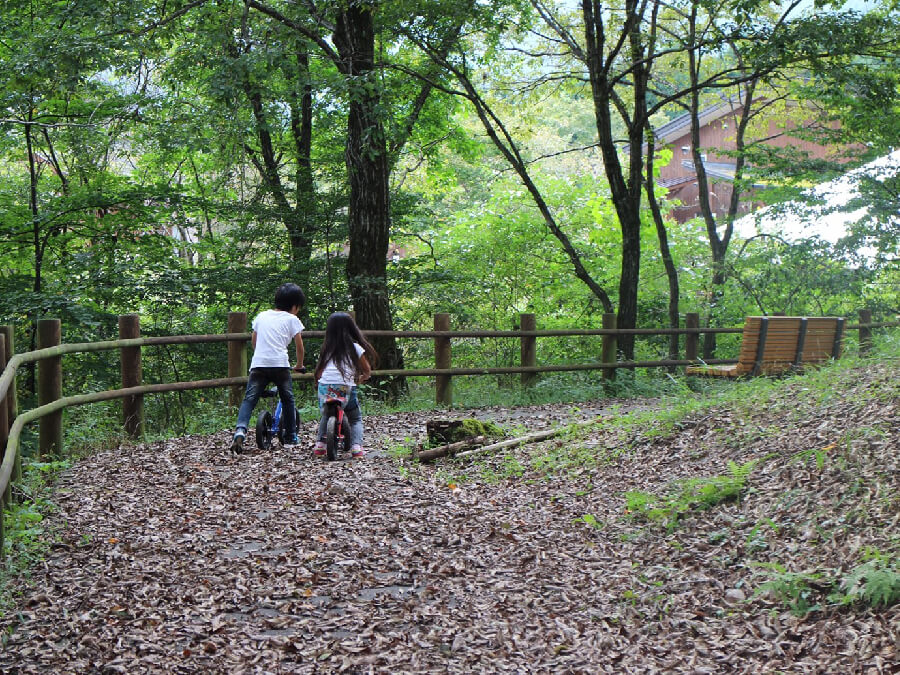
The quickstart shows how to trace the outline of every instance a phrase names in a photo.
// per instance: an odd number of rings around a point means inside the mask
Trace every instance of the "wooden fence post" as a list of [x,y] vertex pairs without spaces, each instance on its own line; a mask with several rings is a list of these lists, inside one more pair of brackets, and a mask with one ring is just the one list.
[[[8,437],[9,428],[8,407],[5,400],[0,405],[0,462],[5,453]],[[6,340],[5,335],[0,332],[0,372],[1,374],[7,365],[5,344]],[[13,481],[11,479],[5,492],[2,496],[2,502],[0,502],[0,507],[11,502],[12,488]],[[1,519],[3,514],[0,514]]]
[[[450,338],[440,337],[434,337],[435,369],[448,369],[452,367],[451,346]],[[436,404],[452,407],[452,378],[448,375],[436,375]],[[434,331],[450,331],[450,313],[435,313],[434,318]]]
[[[12,425],[17,415],[17,404],[16,377],[13,376],[7,395],[6,401],[7,405],[7,434]],[[7,365],[15,354],[14,327],[11,323],[7,325],[0,325],[0,334],[4,335],[5,339],[5,356]],[[21,482],[22,477],[21,454],[18,448],[11,478],[12,482],[17,483]],[[5,449],[5,443],[0,449],[0,457]]]
[[[520,339],[520,365],[524,367],[531,367],[536,366],[536,337],[532,336],[522,336]],[[523,331],[532,331],[536,330],[536,316],[532,313],[520,313],[520,329]],[[533,372],[521,374],[521,382],[522,386],[529,386],[533,385],[537,378],[537,374]]]
[[[142,360],[140,347],[125,347],[120,349],[120,367],[122,388],[136,387],[142,385]],[[129,437],[133,439],[139,438],[143,433],[144,414],[143,395],[137,394],[122,399],[123,422],[125,430]],[[140,338],[140,318],[138,314],[128,314],[118,316],[119,339]]]
[[[603,363],[616,363],[617,339],[616,335],[602,335],[602,348],[601,359]],[[615,313],[604,313],[602,316],[602,328],[613,330],[617,328],[617,318]],[[616,370],[614,369],[602,369],[602,379],[607,383],[616,379]]]
[[[240,377],[247,374],[247,341],[228,341],[228,377]],[[247,333],[248,316],[246,312],[228,312],[226,333]],[[244,388],[240,386],[232,386],[229,391],[229,405],[236,407],[240,405],[243,399]]]
[[[685,359],[695,363],[698,359],[699,347],[699,332],[687,333],[685,337]],[[690,312],[685,314],[685,329],[698,329],[700,325],[699,313]]]
[[[6,363],[8,363],[15,353],[14,340],[14,328],[12,324],[0,325],[0,334],[4,335],[5,339],[5,355]],[[8,417],[9,425],[11,426],[17,414],[17,406],[16,379],[14,377],[9,389],[6,401],[8,409]]]
[[872,312],[868,309],[861,309],[858,311],[859,321],[859,352],[860,356],[864,356],[870,352],[872,347],[872,335],[871,328],[863,325],[872,323]]
[[[38,405],[42,406],[58,400],[62,393],[62,377],[61,356],[40,359],[38,366]],[[62,455],[62,410],[41,417],[39,425],[39,458],[57,457]],[[61,321],[57,319],[40,319],[37,324],[37,348],[42,349],[57,346],[61,343]]]

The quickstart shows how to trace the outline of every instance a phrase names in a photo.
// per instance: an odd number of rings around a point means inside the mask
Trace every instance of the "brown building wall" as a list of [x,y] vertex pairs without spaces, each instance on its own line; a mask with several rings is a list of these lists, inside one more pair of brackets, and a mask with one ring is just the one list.
[[[682,134],[666,144],[674,152],[671,162],[660,170],[660,183],[672,182],[668,196],[682,203],[672,211],[679,223],[700,215],[698,199],[699,192],[695,177],[690,149],[690,128],[686,126]],[[700,130],[700,145],[707,161],[734,164],[734,158],[716,150],[734,150],[736,146],[734,138],[741,107],[704,125]],[[774,147],[793,147],[803,151],[815,158],[824,158],[835,154],[834,149],[788,135],[775,121],[769,121],[765,144]],[[730,180],[710,176],[712,212],[721,215],[726,212],[732,195],[732,185]],[[759,202],[753,202],[750,194],[744,193],[738,210],[740,215],[747,214],[759,206]],[[690,166],[683,166],[686,161]]]

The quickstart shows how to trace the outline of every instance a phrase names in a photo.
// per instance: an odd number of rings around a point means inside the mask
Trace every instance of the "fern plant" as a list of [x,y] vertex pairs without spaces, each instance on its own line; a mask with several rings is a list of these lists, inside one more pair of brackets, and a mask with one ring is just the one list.
[[676,482],[670,494],[662,496],[640,491],[631,491],[626,493],[626,511],[633,517],[653,522],[665,523],[669,531],[673,530],[684,516],[693,511],[702,511],[713,507],[721,503],[739,499],[746,486],[746,481],[756,464],[756,459],[741,465],[729,461],[729,474],[705,478],[691,478]]
[[875,607],[888,607],[900,601],[900,571],[896,557],[892,559],[880,554],[875,554],[871,559],[855,567],[843,577],[840,583],[841,597],[837,598],[844,603],[859,601]]
[[754,597],[766,594],[770,594],[778,601],[787,605],[792,613],[798,616],[803,616],[811,612],[823,609],[819,602],[831,587],[831,583],[818,572],[788,572],[785,567],[777,563],[759,563],[755,566],[765,567],[771,571],[770,578],[759,586],[756,591]]

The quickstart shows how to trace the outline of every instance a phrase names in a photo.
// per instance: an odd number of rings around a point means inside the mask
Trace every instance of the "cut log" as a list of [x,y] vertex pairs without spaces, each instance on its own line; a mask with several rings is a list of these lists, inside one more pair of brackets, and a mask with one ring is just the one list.
[[477,436],[468,439],[445,445],[439,447],[421,451],[415,455],[415,458],[422,462],[427,462],[437,458],[448,456],[453,456],[462,449],[471,447],[485,443],[486,436]]
[[529,434],[525,436],[509,439],[464,452],[458,453],[455,457],[464,457],[487,451],[504,449],[548,439],[569,431],[572,427],[566,426]]
[[456,458],[468,457],[478,453],[493,451],[545,440],[568,433],[580,428],[588,427],[596,423],[595,419],[586,421],[562,426],[529,434],[524,436],[506,440],[456,454]]

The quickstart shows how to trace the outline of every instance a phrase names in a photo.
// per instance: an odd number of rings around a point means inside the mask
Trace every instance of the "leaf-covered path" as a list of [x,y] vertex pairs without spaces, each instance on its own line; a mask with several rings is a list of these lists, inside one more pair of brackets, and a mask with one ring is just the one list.
[[[34,571],[17,613],[0,620],[0,628],[15,628],[0,657],[0,672],[664,672],[757,672],[764,670],[815,672],[888,672],[896,664],[897,610],[836,612],[802,618],[753,598],[746,567],[739,564],[752,525],[764,518],[735,503],[697,517],[691,532],[675,537],[643,531],[624,515],[623,493],[630,488],[656,489],[675,477],[721,473],[729,460],[741,462],[760,454],[760,446],[713,446],[712,429],[730,424],[726,412],[697,421],[664,444],[645,443],[602,464],[535,473],[529,447],[472,464],[404,466],[386,449],[422,435],[428,413],[367,417],[367,438],[374,451],[365,460],[328,463],[301,448],[229,457],[227,433],[111,450],[81,461],[61,480],[56,497],[59,540],[44,565]],[[500,422],[529,432],[568,420],[572,406],[546,406],[479,412]],[[598,433],[541,444],[544,463],[565,447],[603,454],[630,439]],[[775,508],[786,477],[773,468],[753,488],[767,500],[761,510],[786,529],[791,507]],[[808,468],[789,478],[801,493],[803,481],[818,480],[824,490],[837,479],[814,475]],[[868,413],[898,420],[896,405],[882,402]],[[619,411],[597,402],[580,415],[612,415]],[[878,445],[865,447],[881,463],[889,452]],[[897,507],[893,501],[872,516],[886,519]],[[777,554],[778,532],[768,532],[771,555]]]

